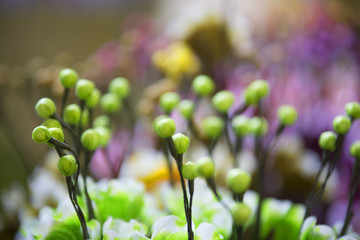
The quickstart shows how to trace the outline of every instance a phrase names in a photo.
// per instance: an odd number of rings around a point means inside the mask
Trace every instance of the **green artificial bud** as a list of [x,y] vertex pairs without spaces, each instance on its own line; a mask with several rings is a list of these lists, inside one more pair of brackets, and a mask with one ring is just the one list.
[[99,146],[102,147],[106,147],[110,141],[112,134],[109,128],[100,126],[93,129],[98,133],[100,137]]
[[354,158],[359,159],[360,159],[360,141],[356,141],[351,145],[350,149],[350,153]]
[[256,136],[261,136],[265,135],[268,131],[268,124],[265,118],[255,117],[254,117],[250,119],[250,132]]
[[188,161],[190,162],[185,163],[182,167],[182,174],[184,178],[189,180],[193,180],[198,177],[197,165],[195,163]]
[[256,80],[253,82],[245,89],[244,94],[245,103],[248,105],[252,105],[256,106],[261,99],[265,97],[269,94],[269,84],[264,80]]
[[345,116],[340,115],[336,117],[335,117],[333,121],[333,127],[336,133],[339,134],[346,134],[349,130],[351,126],[351,122],[350,118],[349,118]]
[[348,116],[354,119],[356,119],[360,118],[360,103],[356,102],[350,102],[345,105],[345,109]]
[[73,155],[66,155],[62,157],[61,157],[58,162],[57,165],[60,172],[63,176],[68,177],[72,176],[77,170],[77,166],[78,167],[75,159]]
[[232,92],[225,90],[217,92],[212,99],[212,103],[216,110],[222,113],[226,113],[231,107],[233,104],[234,100],[234,96]]
[[44,120],[41,125],[46,127],[49,128],[60,128],[61,130],[62,126],[61,125],[57,120],[49,118],[49,119]]
[[86,108],[85,108],[82,113],[81,116],[81,120],[80,124],[82,128],[85,128],[89,123],[90,118],[89,114],[90,114],[88,109]]
[[183,117],[188,120],[191,119],[192,116],[194,111],[194,102],[190,100],[183,100],[178,104],[178,108]]
[[242,194],[249,189],[251,182],[251,175],[244,170],[242,169],[237,168],[229,170],[229,171],[227,175],[227,179],[226,181],[228,186],[233,193],[238,194]]
[[336,144],[337,136],[334,132],[330,131],[324,131],[326,132],[322,132],[319,138],[319,144],[320,148],[326,150],[330,151],[334,151],[336,147]]
[[109,127],[110,125],[111,120],[110,120],[109,116],[105,115],[101,115],[97,117],[96,117],[93,122],[93,126],[94,128],[102,126],[103,127]]
[[174,92],[167,92],[162,94],[159,100],[159,104],[161,108],[165,113],[169,113],[177,106],[180,101],[180,95]]
[[92,92],[95,87],[95,85],[92,81],[85,79],[81,79],[76,83],[75,92],[76,96],[81,100],[87,100],[88,96],[89,98]]
[[35,108],[35,109],[37,113],[40,117],[47,118],[51,117],[55,112],[56,111],[56,107],[54,101],[49,98],[42,98],[36,103]]
[[49,129],[43,126],[39,126],[35,128],[34,129],[32,133],[32,138],[35,142],[39,143],[43,143],[48,142],[51,137],[51,135]]
[[130,85],[128,79],[122,77],[118,77],[118,78],[113,79],[110,83],[108,88],[109,92],[116,94],[118,97],[122,99],[127,97],[129,95],[130,91]]
[[195,94],[202,97],[211,95],[213,93],[215,89],[215,85],[213,80],[209,77],[205,75],[199,75],[193,80],[192,85],[192,89]]
[[87,129],[86,132],[85,130],[81,136],[81,142],[84,147],[88,150],[93,151],[97,149],[99,145],[100,141],[100,136],[98,132],[93,129]]
[[210,157],[202,157],[196,162],[197,168],[197,169],[199,176],[203,177],[207,179],[214,177],[215,171],[215,167],[213,161]]
[[292,125],[296,122],[298,115],[296,110],[293,106],[287,105],[283,105],[285,106],[281,106],[278,110],[278,116],[280,123],[284,126],[288,126]]
[[168,138],[172,136],[175,133],[176,127],[174,120],[168,117],[162,119],[160,119],[155,122],[155,129],[158,136],[162,138]]
[[62,85],[66,88],[72,88],[76,83],[78,79],[78,75],[76,71],[72,69],[68,68],[64,69],[59,72],[59,78]]
[[[61,142],[65,141],[64,140],[64,137],[63,130],[60,128],[49,128],[50,133],[51,137]],[[56,147],[52,144],[48,143],[46,144],[51,147]]]
[[243,91],[243,95],[245,103],[249,106],[250,105],[257,106],[259,100],[255,94],[253,93],[252,89],[248,87],[249,88],[247,88]]
[[81,115],[81,111],[80,107],[76,104],[71,104],[67,106],[66,106],[64,110],[64,114],[63,119],[65,123],[72,125],[76,125],[79,123]]
[[246,204],[242,202],[235,202],[231,207],[231,214],[233,218],[235,225],[240,226],[244,226],[250,218],[252,213],[252,211],[250,207]]
[[181,133],[178,133],[172,136],[172,137],[175,147],[176,150],[178,154],[184,154],[187,150],[189,146],[190,142],[190,138]]
[[234,117],[231,122],[232,127],[234,131],[237,135],[238,137],[242,137],[248,134],[249,133],[250,123],[250,119],[247,117],[243,115],[239,115],[239,116]]
[[101,91],[96,88],[94,88],[94,89],[91,93],[89,97],[87,98],[86,103],[86,107],[90,109],[91,109],[95,108],[98,104],[101,96]]
[[107,113],[114,113],[120,110],[120,109],[122,105],[120,99],[116,94],[112,93],[108,93],[106,94],[105,94],[101,97],[100,104],[102,110]]
[[219,138],[223,131],[225,125],[223,119],[219,118],[221,117],[213,116],[208,116],[210,117],[206,117],[202,122],[202,125],[203,131],[206,137],[213,139]]

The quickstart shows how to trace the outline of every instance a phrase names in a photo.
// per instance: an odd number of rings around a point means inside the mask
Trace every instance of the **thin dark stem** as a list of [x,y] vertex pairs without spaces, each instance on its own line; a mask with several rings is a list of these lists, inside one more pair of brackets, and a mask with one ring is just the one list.
[[175,182],[172,169],[172,163],[169,155],[169,151],[167,147],[166,146],[166,145],[161,144],[164,146],[161,146],[163,153],[165,157],[166,162],[168,169],[170,184],[173,188],[174,186],[174,182]]
[[84,191],[86,198],[87,207],[89,215],[89,220],[95,219],[95,215],[94,210],[92,204],[92,202],[87,189],[87,185],[86,181],[88,174],[88,169],[91,158],[93,152],[86,150],[85,153],[85,167],[83,170],[83,175],[84,187]]
[[225,123],[224,135],[230,152],[232,155],[234,159],[235,162],[235,150],[232,144],[230,137],[230,135],[228,127],[229,118],[227,114],[223,114],[222,117]]
[[71,127],[71,126],[64,122],[62,118],[61,118],[56,114],[54,113],[50,118],[57,120],[61,125],[62,127],[70,132],[70,134],[77,138],[78,138],[78,136]]
[[64,91],[63,97],[62,100],[61,111],[61,115],[60,113],[61,118],[63,118],[65,106],[69,95],[70,90],[69,88],[65,88]]
[[243,113],[247,110],[249,106],[245,104],[243,105],[242,105],[237,109],[234,111],[230,118],[230,120],[234,118],[234,117]]
[[189,191],[190,199],[190,203],[189,208],[190,206],[190,212],[191,212],[193,200],[194,190],[194,180],[188,180]]
[[261,137],[256,137],[255,140],[255,153],[258,163],[258,174],[257,185],[259,197],[258,207],[256,211],[255,224],[255,240],[258,240],[260,236],[261,226],[261,216],[262,210],[261,212],[264,195],[264,186],[265,160],[263,153],[262,144],[261,145],[262,139]]
[[222,199],[221,195],[218,193],[214,178],[213,177],[211,178],[206,179],[206,181],[207,185],[214,195],[219,203],[227,210],[230,212],[230,208],[229,207]]
[[136,119],[134,111],[132,107],[131,106],[130,102],[128,98],[125,98],[123,101],[125,107],[129,120],[130,127],[132,135],[133,133],[134,135],[135,127]]

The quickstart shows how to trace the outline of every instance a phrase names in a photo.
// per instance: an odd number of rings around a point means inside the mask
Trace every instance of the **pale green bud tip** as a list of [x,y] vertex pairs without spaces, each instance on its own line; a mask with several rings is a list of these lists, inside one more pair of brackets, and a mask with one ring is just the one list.
[[121,109],[121,103],[120,99],[116,94],[112,93],[108,93],[103,95],[100,101],[100,105],[102,110],[107,113],[114,113]]
[[265,118],[255,117],[254,117],[250,119],[250,129],[251,133],[252,133],[257,136],[261,136],[265,135],[268,131],[268,124]]
[[250,218],[252,213],[252,211],[250,207],[246,204],[242,202],[235,202],[231,207],[231,212],[235,225],[240,226],[241,226],[245,225]]
[[60,128],[61,130],[62,126],[61,125],[57,120],[53,119],[45,119],[47,120],[43,121],[41,125],[46,127],[49,128]]
[[197,164],[197,169],[199,176],[203,177],[207,179],[213,177],[215,173],[215,167],[213,161],[210,157],[203,157],[199,159],[196,164]]
[[214,91],[215,90],[215,86],[214,82],[210,77],[203,75],[199,75],[193,80],[192,85],[192,89],[194,93],[200,96],[207,96],[211,95]]
[[215,94],[215,95],[212,99],[212,103],[216,110],[217,110],[222,113],[225,113],[230,109],[234,102],[234,96],[232,92],[225,90],[224,90]]
[[99,146],[100,142],[100,136],[98,132],[93,129],[87,129],[86,132],[85,130],[81,136],[81,142],[83,146],[87,149],[92,151],[97,149],[96,148]]
[[130,91],[130,85],[128,79],[122,77],[118,77],[118,78],[113,79],[109,85],[109,92],[116,94],[117,96],[121,98],[125,98],[129,95]]
[[40,143],[48,142],[48,141],[51,137],[51,135],[49,129],[43,126],[39,126],[35,128],[32,133],[32,138],[35,142]]
[[[59,128],[49,128],[50,133],[51,137],[61,142],[65,141],[64,140],[64,137],[63,130]],[[54,145],[53,144],[47,143],[50,147],[54,147]]]
[[283,105],[285,106],[281,106],[278,110],[278,116],[279,120],[282,125],[287,126],[293,125],[296,121],[298,116],[296,109],[292,106],[288,105]]
[[202,123],[203,131],[206,137],[213,139],[215,139],[219,137],[222,133],[224,128],[224,121],[219,117],[215,116],[211,116],[206,118],[205,118]]
[[182,167],[182,173],[184,178],[189,180],[193,180],[198,177],[197,165],[192,162],[186,162]]
[[322,133],[321,134],[319,138],[319,144],[320,148],[326,150],[330,151],[334,151],[336,147],[336,144],[337,136],[334,132],[330,131],[326,131]]
[[241,194],[248,190],[250,186],[251,182],[251,175],[242,169],[237,168],[235,169],[230,169],[227,175],[227,184],[231,191],[236,194]]
[[360,159],[360,141],[356,141],[351,145],[350,149],[350,153],[354,158],[359,159]]
[[110,140],[112,135],[110,129],[105,127],[99,126],[101,127],[97,127],[93,130],[97,131],[100,137],[99,145],[100,147],[104,147],[107,146]]
[[249,118],[243,115],[239,115],[241,116],[237,116],[232,119],[231,124],[234,131],[237,135],[237,136],[242,137],[248,134],[250,129],[250,122]]
[[109,116],[105,115],[101,115],[97,117],[96,117],[93,122],[93,126],[94,128],[97,127],[101,126],[105,127],[109,127],[110,125],[110,121],[111,123]]
[[37,113],[40,117],[47,118],[51,116],[55,113],[56,109],[55,103],[49,98],[43,98],[39,100],[35,106],[35,109]]
[[353,118],[354,119],[360,118],[360,103],[356,102],[350,102],[345,105],[346,112],[348,116]]
[[87,98],[86,103],[87,108],[91,109],[95,108],[98,104],[101,96],[101,92],[96,87],[91,93],[89,97]]
[[81,100],[85,100],[90,96],[92,92],[95,87],[95,85],[92,81],[85,79],[81,79],[76,83],[75,92],[76,96]]
[[77,125],[79,122],[81,115],[81,111],[80,107],[76,104],[71,104],[67,106],[66,106],[64,110],[64,122],[65,122],[72,125]]
[[175,133],[176,127],[174,120],[170,118],[164,118],[157,121],[156,121],[155,125],[155,129],[158,136],[162,138],[168,138],[172,136]]
[[176,150],[178,154],[184,154],[187,150],[189,146],[190,142],[190,138],[181,133],[178,133],[172,136],[172,137],[175,147]]
[[183,100],[178,104],[178,108],[180,112],[185,119],[190,119],[192,117],[194,110],[194,102],[190,100]]
[[62,175],[67,177],[71,176],[77,171],[77,167],[78,167],[75,159],[74,156],[70,155],[67,155],[60,158],[57,164],[59,170]]
[[78,79],[78,75],[76,71],[72,69],[68,68],[66,69],[64,69],[59,72],[59,78],[62,85],[66,88],[72,88],[76,83]]
[[161,95],[159,102],[159,104],[161,108],[164,112],[169,113],[177,106],[180,101],[180,95],[174,92],[166,92]]
[[336,133],[340,134],[344,134],[348,132],[351,126],[351,121],[349,117],[338,115],[340,116],[335,117],[335,119],[333,121],[333,127]]

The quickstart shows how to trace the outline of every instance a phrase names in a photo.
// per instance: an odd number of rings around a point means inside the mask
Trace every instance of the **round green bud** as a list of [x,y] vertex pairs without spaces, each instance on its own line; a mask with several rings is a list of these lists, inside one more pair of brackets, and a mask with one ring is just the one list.
[[199,175],[199,176],[203,177],[207,179],[213,177],[215,173],[215,167],[213,161],[210,157],[201,157],[196,163],[197,167],[197,171]]
[[35,128],[34,129],[32,133],[32,138],[35,142],[39,143],[43,143],[48,142],[48,141],[51,137],[51,135],[49,129],[43,126],[39,126]]
[[57,120],[49,118],[49,119],[44,120],[41,125],[46,127],[49,128],[60,128],[61,130],[62,126],[61,125]]
[[268,124],[265,118],[255,117],[254,117],[250,119],[250,132],[256,136],[261,136],[265,135],[268,131]]
[[101,97],[100,104],[102,110],[107,113],[114,113],[120,110],[120,109],[122,105],[120,100],[118,96],[113,93],[108,93],[106,94],[105,94]]
[[284,126],[288,126],[292,125],[296,122],[298,115],[296,109],[292,106],[288,105],[284,105],[279,108],[277,114],[278,112],[278,116],[280,123]]
[[192,88],[193,92],[199,96],[207,96],[211,95],[214,91],[215,89],[215,85],[213,80],[209,77],[205,75],[199,75],[193,80],[192,84]]
[[242,169],[237,168],[229,170],[229,171],[227,175],[227,179],[226,181],[228,186],[233,193],[238,194],[242,194],[249,189],[251,182],[251,175],[244,170]]
[[77,166],[78,167],[75,159],[73,155],[66,155],[62,157],[61,157],[58,162],[57,165],[60,172],[63,176],[68,177],[72,176],[77,170]]
[[333,128],[337,134],[346,134],[349,130],[351,126],[351,122],[350,118],[349,118],[345,116],[339,115],[340,116],[336,116],[333,121]]
[[95,87],[95,85],[92,81],[85,79],[81,79],[76,83],[75,92],[76,96],[81,100],[87,100],[88,96],[89,98],[92,92]]
[[115,94],[122,99],[127,97],[129,95],[130,91],[130,85],[128,79],[121,77],[119,77],[114,79],[110,82],[108,90],[110,92]]
[[97,149],[99,145],[100,141],[100,136],[98,132],[93,129],[87,129],[86,132],[85,130],[81,136],[81,142],[84,147],[88,150],[92,151]]
[[96,117],[93,122],[93,126],[94,128],[102,126],[103,127],[109,127],[110,125],[111,120],[110,120],[109,116],[105,115],[101,115],[97,117]]
[[100,126],[98,127],[97,127],[93,130],[97,131],[100,137],[99,147],[106,147],[110,141],[112,134],[109,128]]
[[[61,142],[65,141],[64,140],[64,137],[63,130],[60,128],[49,128],[50,133],[51,137]],[[46,144],[51,147],[56,147],[52,144],[48,143]]]
[[183,100],[178,104],[178,108],[183,117],[188,120],[191,119],[192,116],[194,111],[194,102],[190,100]]
[[72,125],[76,125],[79,123],[81,115],[81,111],[80,107],[76,104],[71,104],[67,106],[66,106],[64,110],[64,114],[63,119],[65,123]]
[[36,103],[35,108],[35,109],[37,113],[40,117],[47,118],[51,116],[55,113],[56,109],[55,103],[49,98],[42,98]]
[[198,177],[197,165],[195,163],[188,161],[190,162],[185,163],[182,167],[182,174],[184,178],[189,180],[193,180]]
[[231,107],[233,104],[234,100],[234,96],[232,92],[225,90],[217,92],[212,99],[212,103],[216,110],[222,113],[226,113]]
[[354,158],[359,159],[360,159],[360,141],[356,141],[351,145],[350,149],[350,153]]
[[235,202],[231,207],[231,214],[233,218],[235,225],[240,226],[244,226],[250,218],[252,213],[252,211],[250,207],[246,204],[242,202]]
[[180,101],[180,95],[174,92],[167,92],[162,94],[159,100],[159,104],[161,108],[165,113],[169,113],[177,106]]
[[94,88],[94,89],[91,93],[89,97],[87,98],[86,103],[87,108],[91,109],[95,108],[98,104],[101,96],[101,92],[96,88]]
[[189,146],[190,142],[190,138],[181,133],[178,133],[172,136],[172,137],[175,147],[176,150],[178,154],[184,154],[187,150]]
[[348,116],[353,118],[354,119],[360,118],[360,103],[356,102],[350,102],[345,105],[345,109]]
[[239,116],[234,117],[231,122],[232,127],[237,136],[242,137],[248,134],[249,133],[250,123],[250,119],[247,117],[243,115],[239,115]]
[[66,88],[72,88],[76,83],[78,79],[78,75],[76,71],[72,69],[68,68],[64,69],[59,72],[59,78],[62,85]]
[[176,127],[174,120],[168,117],[166,118],[160,119],[155,122],[155,129],[158,136],[162,138],[168,138],[172,136],[175,133]]
[[252,89],[248,87],[249,88],[247,88],[243,91],[243,95],[245,103],[249,106],[250,105],[257,106],[257,105],[259,101],[259,100],[252,90]]
[[326,132],[322,132],[319,138],[319,141],[318,141],[320,148],[326,150],[330,151],[334,151],[336,147],[336,144],[337,136],[334,132],[330,131],[324,131]]
[[89,118],[90,118],[89,114],[90,114],[88,109],[86,108],[85,108],[82,113],[81,115],[81,119],[79,120],[81,120],[80,124],[82,128],[85,128],[89,123]]
[[206,117],[202,122],[202,126],[205,136],[211,139],[215,139],[219,137],[222,133],[225,125],[223,119],[219,118],[221,117],[213,116],[208,116],[210,117]]
[[265,97],[269,94],[269,85],[267,81],[263,80],[256,80],[250,84],[250,87],[254,92],[258,99],[261,99]]

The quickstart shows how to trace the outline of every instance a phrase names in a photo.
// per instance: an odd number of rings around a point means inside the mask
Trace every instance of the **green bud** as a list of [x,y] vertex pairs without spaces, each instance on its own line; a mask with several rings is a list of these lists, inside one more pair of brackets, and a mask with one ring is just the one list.
[[78,75],[76,71],[72,69],[68,68],[64,69],[59,72],[59,78],[62,85],[66,88],[72,88],[76,83],[78,79]]
[[86,103],[87,108],[91,109],[95,108],[98,104],[101,96],[101,92],[96,88],[94,88],[94,89],[91,93],[89,97],[87,98]]
[[67,106],[66,106],[64,110],[64,114],[63,119],[65,123],[72,125],[76,125],[79,123],[81,115],[81,111],[80,107],[76,104],[71,104]]
[[120,109],[122,105],[120,100],[118,96],[113,93],[108,93],[106,94],[105,94],[101,97],[100,104],[102,110],[107,113],[114,113],[120,110]]
[[242,137],[248,134],[249,133],[250,123],[250,119],[247,117],[243,115],[239,115],[239,116],[234,117],[231,122],[232,127],[234,131],[237,135],[237,136]]
[[348,116],[354,118],[352,119],[356,119],[360,118],[360,103],[356,102],[350,102],[345,105],[346,112]]
[[109,127],[110,125],[111,120],[110,120],[109,116],[105,115],[101,115],[97,117],[96,117],[93,122],[93,126],[94,128],[102,126],[103,127]]
[[159,101],[159,104],[161,108],[165,113],[169,113],[177,106],[180,101],[180,95],[174,92],[167,92],[163,94],[162,94]]
[[244,226],[250,218],[252,213],[252,211],[250,207],[246,204],[242,202],[235,202],[231,207],[231,212],[235,225],[240,226]]
[[91,151],[96,150],[99,145],[100,141],[100,136],[98,132],[93,129],[87,129],[86,132],[85,130],[81,136],[81,142],[82,144],[86,149]]
[[214,176],[215,172],[215,167],[213,161],[210,157],[202,157],[196,162],[197,168],[197,169],[199,176],[203,177],[207,179],[208,179]]
[[237,168],[229,170],[229,171],[227,175],[227,184],[231,191],[236,194],[242,194],[249,189],[251,182],[251,175],[244,170]]
[[54,101],[49,98],[41,98],[37,103],[35,106],[35,109],[37,113],[40,117],[47,118],[48,118],[54,114],[56,110],[56,107]]
[[330,131],[324,131],[326,132],[322,132],[319,138],[319,144],[320,148],[326,150],[330,151],[334,151],[336,147],[336,144],[337,136],[334,132]]
[[86,108],[85,108],[82,113],[81,116],[81,120],[80,124],[82,128],[85,128],[89,123],[89,118],[90,118],[89,114],[89,110]]
[[60,128],[61,130],[62,126],[61,125],[57,120],[49,118],[49,119],[44,120],[41,125],[46,127],[49,128]]
[[60,172],[63,176],[68,177],[72,176],[77,170],[77,166],[78,167],[75,159],[73,155],[66,155],[62,157],[61,157],[58,162],[57,165]]
[[88,96],[89,98],[92,92],[95,87],[95,85],[92,81],[85,79],[81,79],[76,83],[75,92],[76,96],[81,100],[87,100]]
[[155,124],[155,129],[158,136],[162,138],[168,138],[170,137],[175,133],[176,127],[174,120],[168,117],[156,121]]
[[360,159],[360,141],[356,141],[351,145],[350,149],[350,153],[354,158],[359,159]]
[[46,127],[42,126],[39,126],[35,128],[32,133],[32,138],[35,142],[39,143],[43,143],[48,142],[48,141],[51,137],[50,131]]
[[188,161],[190,162],[185,163],[182,167],[182,174],[184,178],[189,180],[193,180],[198,177],[197,165],[192,162]]
[[339,134],[346,134],[349,130],[351,126],[351,122],[350,118],[349,118],[345,116],[340,115],[336,117],[335,117],[333,121],[333,127],[336,133]]
[[175,147],[176,150],[178,154],[184,154],[187,150],[189,146],[190,142],[190,138],[181,133],[178,133],[172,136],[172,137]]
[[[65,141],[64,140],[64,137],[63,130],[60,128],[49,128],[50,133],[51,137],[61,142]],[[46,144],[51,147],[56,147],[52,144],[48,143]]]
[[215,86],[214,82],[210,77],[203,75],[199,75],[193,80],[192,84],[192,88],[193,92],[199,96],[203,96],[202,97],[211,95],[214,91],[215,90]]
[[231,107],[233,104],[234,100],[234,96],[232,92],[225,90],[217,92],[212,99],[212,103],[216,110],[222,113],[226,113]]
[[258,97],[254,93],[251,88],[247,87],[249,88],[247,88],[243,91],[243,95],[245,103],[249,106],[250,105],[257,106],[257,105],[259,101]]
[[208,116],[210,117],[206,117],[202,122],[202,126],[205,136],[211,139],[215,139],[219,137],[222,133],[225,125],[223,119],[219,118],[221,117],[213,116]]
[[255,117],[254,117],[250,119],[250,132],[256,136],[261,136],[266,135],[266,134],[268,131],[268,124],[265,118]]
[[183,117],[188,120],[191,119],[192,116],[194,111],[194,102],[190,100],[183,100],[178,104],[178,108]]
[[255,81],[251,83],[245,91],[244,94],[245,101],[247,105],[257,105],[260,100],[265,97],[269,94],[269,84],[264,80],[255,80]]
[[278,116],[280,123],[284,126],[288,126],[292,125],[296,122],[298,115],[296,110],[293,106],[287,105],[283,105],[285,106],[281,106],[278,110]]
[[130,85],[128,79],[122,77],[118,77],[118,78],[113,79],[110,83],[108,88],[109,92],[116,94],[118,97],[122,99],[127,97],[129,95],[130,91]]
[[99,146],[102,147],[106,147],[110,141],[112,135],[110,129],[105,127],[99,126],[101,127],[97,127],[93,130],[97,131],[100,137],[100,141]]

